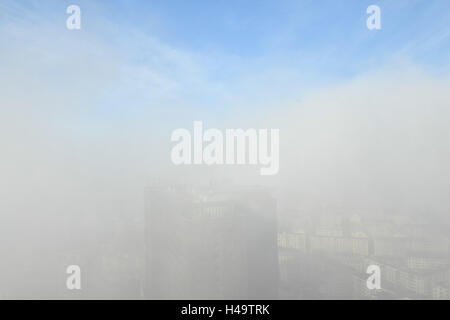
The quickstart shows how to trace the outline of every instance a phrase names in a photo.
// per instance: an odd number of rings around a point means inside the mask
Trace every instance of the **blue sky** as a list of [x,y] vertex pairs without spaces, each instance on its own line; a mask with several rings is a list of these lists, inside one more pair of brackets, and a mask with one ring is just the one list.
[[[285,63],[293,67],[302,64],[301,55],[323,57],[324,53],[329,53],[328,57],[313,67],[327,69],[331,73],[350,74],[369,61],[384,62],[386,58],[402,50],[407,50],[408,55],[423,63],[434,64],[447,62],[449,57],[450,3],[445,0],[400,0],[394,1],[372,0],[348,0],[339,2],[331,0],[240,1],[236,0],[196,1],[169,1],[165,0],[149,1],[127,0],[105,1],[18,1],[2,0],[1,20],[18,18],[17,22],[26,22],[19,18],[28,17],[24,13],[35,15],[34,20],[38,23],[47,19],[60,23],[66,19],[65,8],[70,4],[77,4],[82,8],[84,32],[106,37],[113,35],[95,25],[98,20],[105,19],[118,28],[113,33],[137,29],[173,47],[205,55],[212,53],[239,57],[245,61],[271,57],[278,59],[285,57]],[[365,25],[366,9],[371,4],[380,5],[382,12],[382,31],[368,31]]]
[[[40,82],[64,92],[75,86],[86,92],[95,87],[99,94],[86,100],[95,105],[99,117],[136,115],[149,106],[169,110],[168,106],[183,106],[194,118],[196,110],[212,110],[210,116],[223,117],[223,111],[232,106],[251,109],[266,103],[300,99],[306,91],[335,84],[390,66],[413,63],[436,73],[448,73],[450,57],[450,3],[446,0],[357,0],[335,1],[331,0],[239,1],[235,0],[197,1],[146,1],[128,0],[106,1],[17,1],[3,0],[0,4],[0,23],[4,65],[29,65],[43,74]],[[65,29],[66,9],[69,4],[78,4],[82,11],[82,31],[69,31]],[[371,3],[381,7],[382,30],[371,31],[366,28],[367,8]],[[73,77],[77,84],[60,80],[68,77],[70,67],[65,60],[68,55],[73,63]],[[127,104],[127,112],[123,112],[123,104]],[[20,59],[15,52],[22,52]],[[40,51],[41,57],[34,55]]]
[[[103,15],[123,27],[137,28],[175,47],[204,54],[212,52],[241,57],[243,59],[257,59],[263,57],[285,58],[294,66],[302,63],[297,58],[303,53],[309,56],[323,56],[322,52],[331,53],[324,65],[332,72],[351,73],[360,65],[366,65],[368,60],[379,58],[378,63],[400,50],[408,50],[408,54],[421,62],[433,64],[448,61],[450,45],[449,37],[450,27],[450,2],[443,0],[405,0],[391,1],[357,0],[335,1],[331,0],[279,1],[223,1],[149,1],[123,0],[121,1],[103,1],[98,10],[86,11],[87,18],[91,19],[98,15]],[[380,5],[382,12],[382,31],[368,31],[365,25],[367,7],[372,4]]]

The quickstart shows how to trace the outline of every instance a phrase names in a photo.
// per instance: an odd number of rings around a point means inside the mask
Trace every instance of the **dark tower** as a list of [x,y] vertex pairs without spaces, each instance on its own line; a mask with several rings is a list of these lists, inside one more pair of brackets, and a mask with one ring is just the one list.
[[278,260],[277,245],[276,202],[266,191],[255,188],[232,190],[177,188],[148,188],[146,196],[146,298],[157,299],[271,299],[277,298],[278,286]]

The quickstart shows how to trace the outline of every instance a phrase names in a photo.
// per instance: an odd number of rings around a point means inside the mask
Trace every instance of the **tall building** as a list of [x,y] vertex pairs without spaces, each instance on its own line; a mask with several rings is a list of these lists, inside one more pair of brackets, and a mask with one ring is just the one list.
[[278,287],[278,264],[277,241],[276,202],[267,191],[256,188],[233,190],[203,189],[180,187],[158,187],[146,189],[146,273],[145,298],[153,299],[272,299],[277,297]]

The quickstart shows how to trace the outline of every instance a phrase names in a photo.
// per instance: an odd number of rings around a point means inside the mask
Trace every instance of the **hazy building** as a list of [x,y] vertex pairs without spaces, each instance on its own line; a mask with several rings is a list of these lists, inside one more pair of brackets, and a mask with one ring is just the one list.
[[210,189],[200,189],[180,187],[158,187],[146,189],[146,274],[145,297],[157,299],[272,299],[277,297],[278,285],[278,268],[276,203],[265,190],[257,189],[222,190]]
[[442,283],[435,285],[433,288],[433,299],[436,300],[450,300],[450,287],[448,283]]
[[368,256],[370,253],[370,245],[368,237],[341,237],[319,236],[314,235],[310,237],[310,252],[320,252],[332,254],[352,254]]
[[442,284],[446,284],[450,282],[450,271],[449,267],[435,267],[431,269],[426,269],[422,268],[414,269],[409,268],[407,259],[401,258],[379,257],[372,257],[368,259],[367,263],[377,265],[380,267],[383,279],[382,282],[382,287],[386,288],[390,288],[398,294],[399,296],[420,299],[429,298],[433,298],[433,294],[438,295],[445,295],[444,290],[433,292],[434,288],[439,285],[445,289]]
[[278,234],[278,247],[281,248],[290,248],[298,250],[305,252],[307,251],[307,235],[303,233],[290,233],[284,232]]

